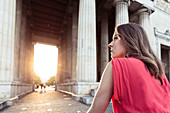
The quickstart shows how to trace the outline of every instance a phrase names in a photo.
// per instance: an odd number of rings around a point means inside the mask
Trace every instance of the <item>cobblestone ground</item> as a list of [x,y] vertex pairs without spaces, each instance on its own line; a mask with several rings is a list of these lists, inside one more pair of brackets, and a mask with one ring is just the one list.
[[[73,99],[72,99],[70,95],[68,95],[58,92],[54,91],[54,89],[51,89],[47,88],[46,91],[42,90],[37,90],[34,92],[22,98],[16,103],[13,106],[9,107],[6,108],[1,111],[0,112],[1,113],[86,113],[87,109],[88,111],[89,106],[86,105],[76,101]],[[107,110],[108,112],[106,113],[110,113],[112,112]]]

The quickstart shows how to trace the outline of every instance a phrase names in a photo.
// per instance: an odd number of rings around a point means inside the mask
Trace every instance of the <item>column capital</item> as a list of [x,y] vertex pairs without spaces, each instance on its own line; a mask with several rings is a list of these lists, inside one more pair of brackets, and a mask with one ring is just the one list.
[[137,15],[141,15],[141,14],[145,13],[149,15],[153,12],[148,8],[141,8],[137,11]]
[[113,2],[113,6],[115,6],[120,3],[124,3],[128,5],[129,7],[130,3],[130,0],[114,0]]

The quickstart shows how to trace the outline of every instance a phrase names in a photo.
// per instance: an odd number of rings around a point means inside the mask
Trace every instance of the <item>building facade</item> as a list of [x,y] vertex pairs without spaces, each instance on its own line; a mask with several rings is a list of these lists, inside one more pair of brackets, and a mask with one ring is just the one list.
[[151,46],[155,53],[166,65],[165,70],[166,76],[170,81],[170,5],[170,0],[97,0],[58,0],[54,1],[50,0],[1,0],[0,3],[0,53],[0,99],[5,99],[13,101],[17,100],[21,96],[33,91],[33,68],[34,44],[39,43],[54,45],[58,47],[58,66],[56,78],[56,90],[65,92],[69,92],[79,97],[79,96],[90,95],[91,90],[97,88],[104,68],[111,59],[109,54],[108,43],[112,40],[112,36],[114,32],[114,27],[120,24],[131,22],[139,24],[144,28],[149,38]]

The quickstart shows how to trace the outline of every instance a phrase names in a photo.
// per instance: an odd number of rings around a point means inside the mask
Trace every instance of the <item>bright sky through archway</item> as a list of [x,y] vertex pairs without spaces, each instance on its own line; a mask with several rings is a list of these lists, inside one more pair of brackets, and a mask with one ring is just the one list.
[[41,44],[36,43],[38,44],[34,45],[34,72],[39,76],[40,76],[42,82],[46,82],[51,76],[55,76],[57,72],[57,66],[58,48],[55,47],[57,46],[53,46]]

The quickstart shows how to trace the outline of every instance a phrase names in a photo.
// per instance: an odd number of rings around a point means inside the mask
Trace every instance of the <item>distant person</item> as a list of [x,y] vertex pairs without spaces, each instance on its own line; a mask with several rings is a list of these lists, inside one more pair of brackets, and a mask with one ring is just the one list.
[[37,84],[37,90],[39,88],[39,84]]
[[46,89],[46,84],[43,84],[44,88],[44,92],[46,92],[45,87]]
[[114,33],[112,42],[109,44],[112,60],[108,64],[105,69],[102,76],[98,90],[95,96],[92,104],[87,113],[104,113],[111,99],[113,105],[114,113],[170,113],[170,85],[164,73],[164,70],[161,62],[153,52],[149,43],[146,33],[142,27],[137,24],[130,23],[126,24],[123,24],[116,27]]
[[47,84],[43,84],[44,88],[45,91],[46,85]]
[[42,90],[43,87],[43,83],[40,84]]

